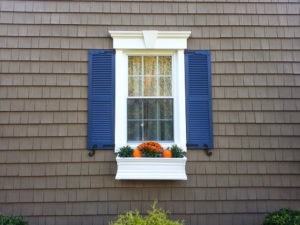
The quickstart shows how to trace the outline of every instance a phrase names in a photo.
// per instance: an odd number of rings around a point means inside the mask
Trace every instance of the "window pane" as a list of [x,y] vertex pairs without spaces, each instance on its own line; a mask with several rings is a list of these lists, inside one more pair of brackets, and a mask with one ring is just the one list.
[[128,119],[137,119],[141,120],[143,115],[143,100],[135,99],[130,99],[128,100],[127,109]]
[[152,77],[144,77],[144,96],[157,96],[157,81],[156,79],[158,78]]
[[156,56],[144,56],[144,75],[153,75],[157,74],[156,70],[157,66],[156,60]]
[[128,95],[131,96],[142,96],[142,78],[140,77],[129,77],[128,80]]
[[138,141],[142,140],[142,121],[128,121],[128,141]]
[[129,99],[127,104],[128,108],[127,112],[128,118],[128,141],[145,141],[156,140],[158,141],[173,140],[173,99]]
[[144,139],[147,140],[158,140],[157,133],[158,135],[157,130],[157,125],[158,125],[156,121],[145,121],[144,124]]
[[142,73],[142,56],[128,56],[128,75],[141,75]]
[[172,83],[171,77],[160,77],[159,80],[159,95],[162,96],[172,96],[172,85],[171,81]]
[[173,140],[173,121],[161,121],[159,125],[160,129],[159,128],[160,133],[159,134],[160,140]]
[[171,75],[172,73],[172,57],[170,56],[159,56],[158,59],[158,70],[159,70],[158,74],[161,75]]
[[159,101],[159,118],[162,119],[173,119],[173,101],[172,99],[168,99],[162,100],[164,99],[160,100]]
[[142,118],[147,119],[158,119],[158,110],[157,105],[158,100],[150,99],[146,99],[142,101],[144,101],[144,117]]

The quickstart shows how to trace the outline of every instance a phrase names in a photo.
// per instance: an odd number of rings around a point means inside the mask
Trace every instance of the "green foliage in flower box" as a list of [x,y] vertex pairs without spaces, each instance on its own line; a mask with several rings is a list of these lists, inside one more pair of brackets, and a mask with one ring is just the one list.
[[129,146],[125,146],[121,147],[119,152],[117,153],[119,157],[133,157],[133,149]]
[[172,157],[175,158],[182,158],[184,157],[184,153],[182,149],[175,144],[176,145],[172,145],[172,147],[170,149],[172,153]]

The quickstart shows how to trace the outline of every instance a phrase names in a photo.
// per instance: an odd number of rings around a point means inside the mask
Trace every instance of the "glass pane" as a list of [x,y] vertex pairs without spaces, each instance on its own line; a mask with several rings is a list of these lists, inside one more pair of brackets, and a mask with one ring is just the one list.
[[128,56],[128,75],[141,75],[142,73],[142,56]]
[[142,119],[142,112],[143,108],[142,108],[143,106],[142,101],[144,100],[132,99],[128,99],[127,111],[128,119]]
[[158,140],[157,133],[157,122],[155,121],[145,121],[144,124],[144,136],[145,140],[149,140],[147,141],[154,140]]
[[159,114],[160,112],[159,118],[162,119],[173,119],[173,100],[171,99],[166,99],[162,100],[158,100],[159,102]]
[[159,95],[162,96],[172,96],[172,85],[171,81],[172,83],[171,77],[160,77],[159,80]]
[[144,75],[153,75],[157,74],[156,71],[157,66],[156,63],[156,56],[144,56]]
[[[128,99],[127,106],[128,133],[128,141],[138,141],[161,140],[173,140],[173,99]],[[144,133],[144,139],[142,138]]]
[[128,141],[137,141],[142,140],[142,121],[128,121]]
[[158,117],[158,111],[157,104],[157,100],[151,99],[146,99],[148,100],[144,100],[144,119],[157,119]]
[[128,95],[131,96],[142,96],[142,78],[140,77],[129,77],[128,80]]
[[160,126],[159,132],[160,140],[173,140],[173,121],[160,121],[159,128]]
[[171,75],[172,73],[172,57],[170,56],[159,56],[158,59],[158,63],[159,75]]
[[144,77],[144,96],[156,96],[157,90],[157,81],[155,77]]

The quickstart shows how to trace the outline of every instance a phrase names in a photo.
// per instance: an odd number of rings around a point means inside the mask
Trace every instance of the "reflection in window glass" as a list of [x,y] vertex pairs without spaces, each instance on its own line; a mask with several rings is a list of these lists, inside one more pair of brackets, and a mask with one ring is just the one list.
[[138,141],[142,140],[142,127],[140,122],[138,121],[128,121],[128,140],[131,141]]
[[143,141],[152,140],[162,141],[169,140],[173,140],[173,99],[128,99],[128,108],[127,112],[128,118],[128,141],[137,141],[139,140]]
[[157,79],[154,77],[144,77],[144,96],[157,96]]
[[171,81],[172,83],[171,77],[160,77],[159,80],[159,95],[162,96],[171,96],[172,94],[172,85]]
[[141,75],[142,73],[142,56],[129,56],[128,59],[128,75]]
[[128,56],[128,96],[172,96],[172,56]]
[[158,66],[159,70],[158,74],[161,75],[171,75],[172,73],[172,57],[170,56],[159,56],[158,59]]
[[156,75],[157,73],[156,69],[157,67],[157,57],[155,56],[145,56],[143,57],[144,67],[144,75]]
[[[172,141],[174,137],[173,133],[173,109],[172,86],[172,56],[128,56],[128,88],[127,117],[128,141],[148,141],[152,140],[161,141]],[[150,97],[156,97],[154,99]]]
[[142,96],[142,83],[143,79],[140,77],[129,77],[128,80],[128,95],[131,96]]

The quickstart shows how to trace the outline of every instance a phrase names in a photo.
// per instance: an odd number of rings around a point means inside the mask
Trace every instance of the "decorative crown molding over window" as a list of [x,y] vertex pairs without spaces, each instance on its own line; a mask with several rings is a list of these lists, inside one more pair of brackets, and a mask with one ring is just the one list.
[[108,31],[113,39],[113,48],[116,49],[187,49],[187,39],[191,33],[190,31]]
[[155,48],[156,38],[157,40],[157,33],[159,32],[155,31],[143,31],[144,40],[146,48]]

